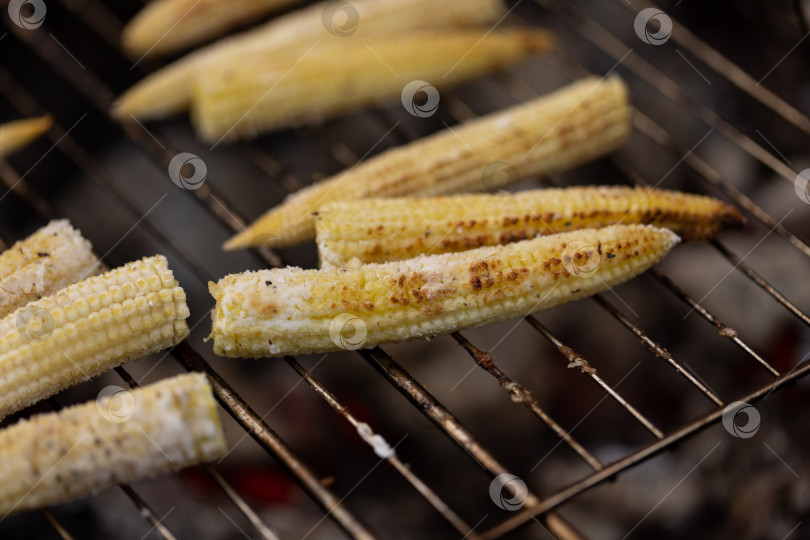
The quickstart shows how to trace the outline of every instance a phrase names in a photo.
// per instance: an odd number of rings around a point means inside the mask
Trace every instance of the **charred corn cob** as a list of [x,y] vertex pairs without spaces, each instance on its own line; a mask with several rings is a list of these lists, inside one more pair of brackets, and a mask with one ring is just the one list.
[[0,125],[0,159],[1,159],[17,151],[48,131],[52,124],[52,120],[50,116],[36,117],[38,118],[24,119],[10,122]]
[[347,269],[305,270],[298,268],[273,269],[227,276],[208,288],[216,300],[212,333],[215,354],[231,357],[256,357],[314,353],[359,348],[444,334],[557,306],[597,293],[628,280],[649,268],[665,255],[679,238],[670,230],[641,225],[616,225],[598,229],[588,229],[552,235],[501,246],[490,246],[462,252],[420,257],[398,262],[365,265]]
[[333,9],[336,4],[330,1],[321,2],[275,19],[255,29],[221,41],[193,53],[150,75],[126,92],[114,105],[113,113],[116,117],[126,119],[131,115],[141,120],[157,119],[184,111],[191,102],[193,81],[198,73],[220,66],[234,65],[256,54],[266,54],[290,47],[308,48],[320,41],[325,43],[364,39],[370,36],[385,35],[419,29],[461,27],[495,22],[505,11],[502,0],[376,0],[354,0],[347,6]]
[[379,197],[429,196],[460,192],[494,190],[523,179],[546,176],[564,171],[614,150],[624,143],[630,131],[629,109],[625,84],[617,78],[602,80],[588,78],[544,97],[476,120],[386,152],[345,172],[295,193],[226,243],[225,250],[265,244],[272,248],[296,244],[313,238],[315,233],[313,212],[328,201],[351,200]]
[[[539,30],[514,29],[501,31],[463,30],[424,31],[335,44],[304,50],[296,49],[284,54],[260,54],[239,64],[208,69],[198,74],[192,104],[192,116],[198,135],[207,142],[251,138],[261,133],[319,120],[355,110],[379,101],[399,98],[410,81],[429,81],[439,88],[449,87],[519,60],[532,53],[548,49],[551,43],[549,33]],[[416,111],[412,96],[408,105]]]
[[52,295],[26,305],[0,320],[0,418],[50,396],[63,389],[98,375],[123,363],[177,344],[189,333],[185,320],[189,314],[184,292],[168,267],[166,258],[160,255],[137,261],[69,286]]
[[727,229],[740,227],[745,220],[737,210],[714,198],[677,192],[637,187],[591,186],[524,191],[511,194],[460,195],[434,198],[403,198],[332,202],[319,208],[316,224],[316,237],[322,267],[345,266],[354,262],[368,263],[408,259],[418,255],[456,252],[488,245],[504,244],[550,234],[586,228],[596,228],[613,224],[650,224],[671,229],[685,240],[707,239]]
[[0,431],[0,484],[0,512],[4,517],[10,513],[46,506],[93,494],[113,485],[138,481],[221,457],[226,452],[226,444],[211,387],[203,374],[188,374],[171,378],[143,388],[101,396],[96,401],[65,408],[59,412],[38,415]]
[[173,53],[207,41],[228,31],[294,4],[302,0],[154,0],[145,6],[125,27],[122,37],[123,46],[133,56],[154,56]]
[[0,318],[31,302],[48,295],[98,272],[100,267],[89,242],[66,220],[57,220],[52,222],[0,254]]

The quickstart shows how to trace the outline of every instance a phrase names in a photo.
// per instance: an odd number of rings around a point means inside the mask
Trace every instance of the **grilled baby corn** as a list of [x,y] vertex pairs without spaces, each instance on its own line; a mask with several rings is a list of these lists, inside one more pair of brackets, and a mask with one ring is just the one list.
[[189,314],[184,292],[168,267],[166,258],[160,255],[137,261],[69,286],[56,293],[24,306],[0,320],[0,418],[50,396],[63,389],[96,376],[123,363],[177,344],[189,333],[185,320]]
[[[260,133],[311,122],[349,112],[382,100],[399,98],[410,81],[428,81],[441,88],[449,87],[519,60],[535,52],[547,50],[551,44],[549,33],[539,30],[516,29],[503,31],[463,30],[422,31],[314,47],[307,50],[295,49],[284,53],[260,54],[234,65],[211,68],[198,73],[192,105],[192,117],[199,136],[208,142],[254,137]],[[413,95],[408,104],[417,113]]]
[[317,241],[322,267],[345,266],[353,262],[369,263],[408,259],[420,255],[462,251],[487,245],[504,244],[550,234],[586,228],[596,228],[612,224],[650,224],[671,229],[685,240],[708,239],[725,230],[742,226],[745,220],[737,210],[711,197],[647,188],[591,186],[524,191],[511,194],[460,195],[434,198],[403,198],[332,202],[319,208],[316,225]]
[[317,42],[327,43],[348,40],[361,40],[367,37],[400,33],[420,29],[460,27],[494,23],[506,11],[501,0],[368,0],[355,0],[341,9],[331,9],[337,5],[332,0],[321,2],[275,19],[258,28],[221,41],[199,50],[150,75],[126,92],[113,107],[113,115],[126,120],[131,115],[140,120],[157,119],[184,111],[191,102],[193,83],[198,73],[221,66],[235,65],[256,54],[265,54],[291,47],[298,47],[306,50]]
[[237,27],[301,1],[302,0],[153,0],[142,9],[125,27],[122,37],[123,46],[132,56],[154,56],[173,53],[209,40]]
[[329,201],[408,196],[430,196],[461,192],[494,190],[523,179],[556,174],[613,151],[625,142],[630,130],[628,101],[626,87],[620,79],[613,77],[607,79],[587,78],[542,98],[495,113],[386,152],[338,175],[295,193],[226,243],[224,249],[234,249],[265,244],[272,248],[296,244],[313,238],[315,233],[313,212]]
[[231,357],[255,357],[315,353],[358,348],[434,336],[550,308],[594,294],[630,279],[659,261],[679,239],[672,231],[643,225],[616,225],[598,229],[588,229],[537,238],[502,246],[484,247],[459,253],[425,256],[398,262],[364,265],[351,269],[305,270],[298,268],[273,269],[227,276],[208,288],[216,300],[212,333],[215,354]]
[[212,392],[204,374],[189,374],[171,378],[143,388],[100,397],[97,401],[69,407],[58,412],[38,415],[0,431],[0,486],[0,512],[4,517],[10,513],[46,506],[89,495],[119,483],[135,482],[202,462],[211,461],[225,454],[226,444]]
[[1,159],[17,151],[48,131],[52,124],[52,120],[50,116],[36,117],[38,118],[24,119],[10,122],[0,125],[0,159]]
[[0,318],[31,302],[96,273],[100,268],[98,261],[92,252],[91,244],[66,220],[55,220],[0,254]]

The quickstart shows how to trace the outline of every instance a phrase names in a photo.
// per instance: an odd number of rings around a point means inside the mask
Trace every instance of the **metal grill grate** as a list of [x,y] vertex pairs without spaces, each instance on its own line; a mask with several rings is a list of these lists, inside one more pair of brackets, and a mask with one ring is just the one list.
[[[48,20],[40,31],[28,31],[6,23],[7,42],[0,44],[25,57],[10,68],[0,67],[0,86],[9,105],[21,116],[52,112],[58,121],[50,136],[53,149],[87,177],[98,192],[124,210],[130,227],[122,237],[108,241],[111,266],[136,255],[113,251],[133,230],[143,235],[134,245],[154,245],[181,264],[182,284],[196,281],[192,289],[204,290],[204,284],[230,270],[287,263],[279,254],[262,249],[222,263],[188,245],[151,212],[166,198],[187,214],[187,227],[214,230],[219,237],[242,228],[249,218],[236,208],[250,207],[249,196],[235,196],[223,181],[211,177],[202,188],[190,192],[174,191],[150,202],[123,186],[116,172],[92,157],[87,129],[99,130],[99,138],[122,136],[163,172],[172,158],[190,144],[187,129],[172,123],[156,128],[132,122],[119,129],[106,115],[113,98],[122,88],[110,89],[104,81],[103,61],[129,65],[118,47],[122,16],[96,0],[62,0],[48,4]],[[644,444],[609,461],[588,450],[588,444],[573,434],[580,422],[567,429],[525,386],[505,373],[492,355],[458,332],[451,337],[495,383],[549,427],[556,441],[549,452],[564,444],[588,467],[576,480],[542,494],[533,484],[520,511],[476,522],[440,495],[430,478],[406,464],[417,457],[420,449],[408,446],[383,459],[463,538],[494,538],[513,533],[532,519],[557,538],[578,538],[581,534],[557,511],[584,493],[719,422],[732,399],[752,403],[808,374],[810,364],[793,361],[783,373],[706,307],[706,298],[696,300],[667,271],[653,270],[642,286],[649,289],[653,280],[743,352],[737,359],[758,365],[771,378],[764,383],[757,373],[730,392],[716,392],[693,370],[644,330],[644,318],[635,321],[606,294],[588,300],[623,327],[655,357],[710,402],[691,421],[666,429],[618,388],[636,367],[616,379],[587,368],[576,375],[594,381],[595,408],[608,399],[620,407],[645,434]],[[506,19],[511,25],[553,21],[566,31],[560,50],[537,63],[559,78],[572,78],[586,74],[596,61],[580,47],[569,53],[565,45],[570,39],[588,42],[612,60],[613,68],[627,76],[708,126],[774,174],[794,183],[798,173],[773,153],[720,116],[583,9],[561,0],[536,0],[533,7],[527,2]],[[269,424],[207,359],[210,354],[197,338],[175,347],[169,354],[186,369],[207,372],[221,406],[272,457],[323,511],[322,520],[312,524],[311,533],[328,517],[353,538],[373,537],[380,524],[363,518],[346,501],[354,489],[334,491]],[[407,123],[391,109],[379,108],[362,116],[380,137],[353,135],[372,144],[350,144],[345,137],[345,125],[314,127],[225,150],[229,162],[258,168],[275,182],[277,198],[305,184],[293,160],[279,158],[274,145],[299,155],[312,151],[346,168],[394,141],[404,143],[441,125]],[[412,374],[386,351],[377,348],[356,353],[491,478],[504,474],[529,474],[533,471],[511,470]],[[657,114],[637,104],[633,120],[636,133],[673,156],[703,182],[695,187],[724,194],[764,227],[763,241],[775,233],[801,254],[810,258],[810,245],[757,203],[694,150],[708,135],[689,148],[653,118]],[[810,120],[675,21],[671,39],[714,72],[802,132],[810,135]],[[32,161],[24,174],[8,163],[0,163],[0,176],[11,193],[2,210],[18,204],[40,219],[63,216],[64,207],[81,208],[56,186],[27,178],[40,161]],[[807,327],[810,317],[722,241],[710,243],[730,267]],[[274,527],[210,464],[203,469],[253,528],[247,537],[277,538]],[[357,429],[364,415],[354,411],[351,402],[319,380],[298,359],[286,358],[286,362],[324,402]],[[490,79],[505,95],[520,101],[539,95],[536,77],[530,69],[513,69]],[[553,331],[536,315],[524,320],[559,351],[562,362],[588,366],[579,349],[583,345]],[[25,89],[28,79],[49,81],[89,107],[81,116],[62,109],[58,101],[36,97]],[[441,123],[447,124],[477,117],[469,90],[442,93]],[[649,175],[636,169],[626,157],[618,155],[599,165],[610,177],[635,184],[647,184]],[[161,516],[130,486],[121,487],[160,537],[176,538]],[[61,27],[87,31],[89,47],[103,47],[107,60],[91,61],[60,32]],[[50,510],[42,514],[62,538],[73,538]],[[192,305],[193,322],[205,327],[207,315]],[[628,24],[640,7],[624,12],[625,0],[615,0]],[[121,379],[132,387],[138,384],[126,369],[118,368]],[[288,258],[311,263],[311,254],[291,251]],[[0,242],[11,244],[11,234],[4,233]],[[247,181],[242,191],[260,187]],[[363,156],[349,147],[365,146]],[[193,337],[204,336],[203,328],[196,328]],[[216,251],[216,240],[209,241],[209,251]],[[489,502],[486,491],[475,497]],[[92,229],[84,231],[95,241]]]

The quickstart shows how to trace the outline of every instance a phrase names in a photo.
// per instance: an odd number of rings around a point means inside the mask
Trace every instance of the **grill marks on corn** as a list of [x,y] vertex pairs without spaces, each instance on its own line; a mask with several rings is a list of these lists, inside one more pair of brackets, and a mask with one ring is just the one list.
[[364,263],[407,259],[423,253],[432,254],[456,252],[488,245],[505,244],[551,234],[586,228],[597,228],[613,224],[646,224],[669,228],[688,240],[709,239],[721,232],[742,226],[746,222],[736,209],[710,197],[668,191],[626,187],[595,186],[524,191],[506,195],[462,195],[426,198],[379,199],[331,202],[320,209],[317,224],[317,238],[323,267],[344,266],[354,257]]
[[[210,286],[217,303],[212,333],[215,353],[231,357],[255,357],[326,352],[340,349],[343,345],[333,337],[346,323],[344,316],[359,317],[365,326],[364,340],[358,346],[366,347],[444,334],[549,308],[606,290],[635,276],[662,258],[679,238],[668,230],[640,225],[617,225],[598,229],[589,229],[529,240],[505,246],[489,246],[465,252],[415,258],[406,261],[319,270],[277,269],[231,275]],[[266,279],[279,284],[271,295]],[[587,273],[579,274],[570,267],[587,268]],[[242,303],[243,298],[254,298],[253,303]],[[266,304],[264,312],[254,307]]]
[[[297,192],[227,242],[224,249],[235,249],[259,244],[264,238],[273,238],[267,245],[272,248],[300,243],[314,236],[316,217],[312,214],[331,201],[354,201],[375,197],[426,197],[452,193],[494,190],[526,178],[543,177],[563,171],[613,151],[624,143],[630,131],[629,112],[626,87],[618,78],[598,79],[588,78],[540,98],[475,120],[383,153],[343,173]],[[563,150],[557,142],[560,125],[577,124]],[[488,178],[488,167],[501,161],[511,165],[509,174]],[[589,102],[599,102],[598,106],[583,106]],[[423,229],[418,236],[424,236],[427,231]],[[335,241],[344,237],[338,234]]]

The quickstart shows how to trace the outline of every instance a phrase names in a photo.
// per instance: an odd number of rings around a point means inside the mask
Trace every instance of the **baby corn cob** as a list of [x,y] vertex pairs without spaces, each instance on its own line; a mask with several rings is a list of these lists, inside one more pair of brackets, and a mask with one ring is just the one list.
[[[369,0],[353,0],[350,5],[332,13],[333,2],[325,1],[277,18],[255,29],[218,42],[197,51],[150,75],[122,95],[113,108],[113,115],[126,120],[131,115],[140,120],[158,119],[186,110],[191,102],[193,83],[198,73],[219,66],[234,65],[256,54],[265,54],[291,47],[307,49],[320,40],[324,44],[346,40],[361,40],[367,37],[400,33],[420,29],[460,27],[495,23],[506,11],[501,0]],[[337,11],[341,11],[346,20],[339,20]]]
[[265,244],[272,248],[295,244],[314,238],[315,212],[328,201],[407,196],[430,196],[461,192],[494,190],[523,179],[556,174],[613,151],[625,142],[630,130],[628,101],[626,87],[620,79],[612,77],[604,80],[588,78],[541,98],[501,111],[386,152],[345,172],[295,193],[226,243],[224,249],[234,249]]
[[297,268],[273,269],[227,276],[215,284],[209,282],[209,290],[216,300],[212,333],[215,354],[231,357],[255,357],[315,353],[359,348],[444,334],[557,306],[600,292],[636,276],[660,260],[679,239],[672,231],[643,225],[618,225],[546,236],[502,246],[484,247],[459,253],[425,256],[398,262],[364,265],[352,269],[304,270]]
[[192,117],[199,136],[207,142],[253,137],[260,133],[311,122],[349,112],[382,100],[399,98],[408,82],[415,80],[431,81],[442,88],[449,87],[519,60],[533,53],[548,49],[551,44],[549,33],[539,30],[516,29],[500,31],[468,30],[417,32],[335,44],[307,50],[295,49],[283,54],[263,54],[234,65],[208,69],[198,74],[192,104]]
[[714,198],[671,191],[637,187],[590,186],[559,189],[541,189],[500,195],[479,194],[428,198],[405,198],[331,202],[319,208],[316,224],[317,242],[322,267],[344,266],[356,262],[367,263],[408,259],[418,255],[456,252],[488,245],[504,244],[550,234],[586,228],[596,228],[612,224],[650,224],[671,229],[685,240],[708,239],[725,230],[742,226],[745,220],[737,210]]
[[123,46],[132,56],[155,56],[173,53],[207,41],[237,27],[301,1],[302,0],[153,0],[142,9],[125,27],[122,37]]
[[59,412],[38,415],[0,431],[0,486],[0,513],[5,516],[11,513],[50,505],[93,494],[116,484],[134,482],[221,457],[226,452],[226,444],[211,387],[203,374],[189,374],[175,377],[142,388],[101,397],[95,401],[65,408]]
[[100,266],[92,251],[90,243],[66,220],[57,220],[52,222],[0,254],[0,319],[19,308],[46,295],[52,294],[69,285],[96,273],[100,270]]
[[177,344],[189,333],[185,320],[189,314],[184,292],[175,279],[164,256],[160,255],[140,260],[69,286],[52,295],[26,305],[0,320],[0,418],[126,362]]
[[0,125],[0,159],[1,159],[17,151],[48,131],[52,124],[52,120],[50,116],[44,116],[35,118],[18,120]]

